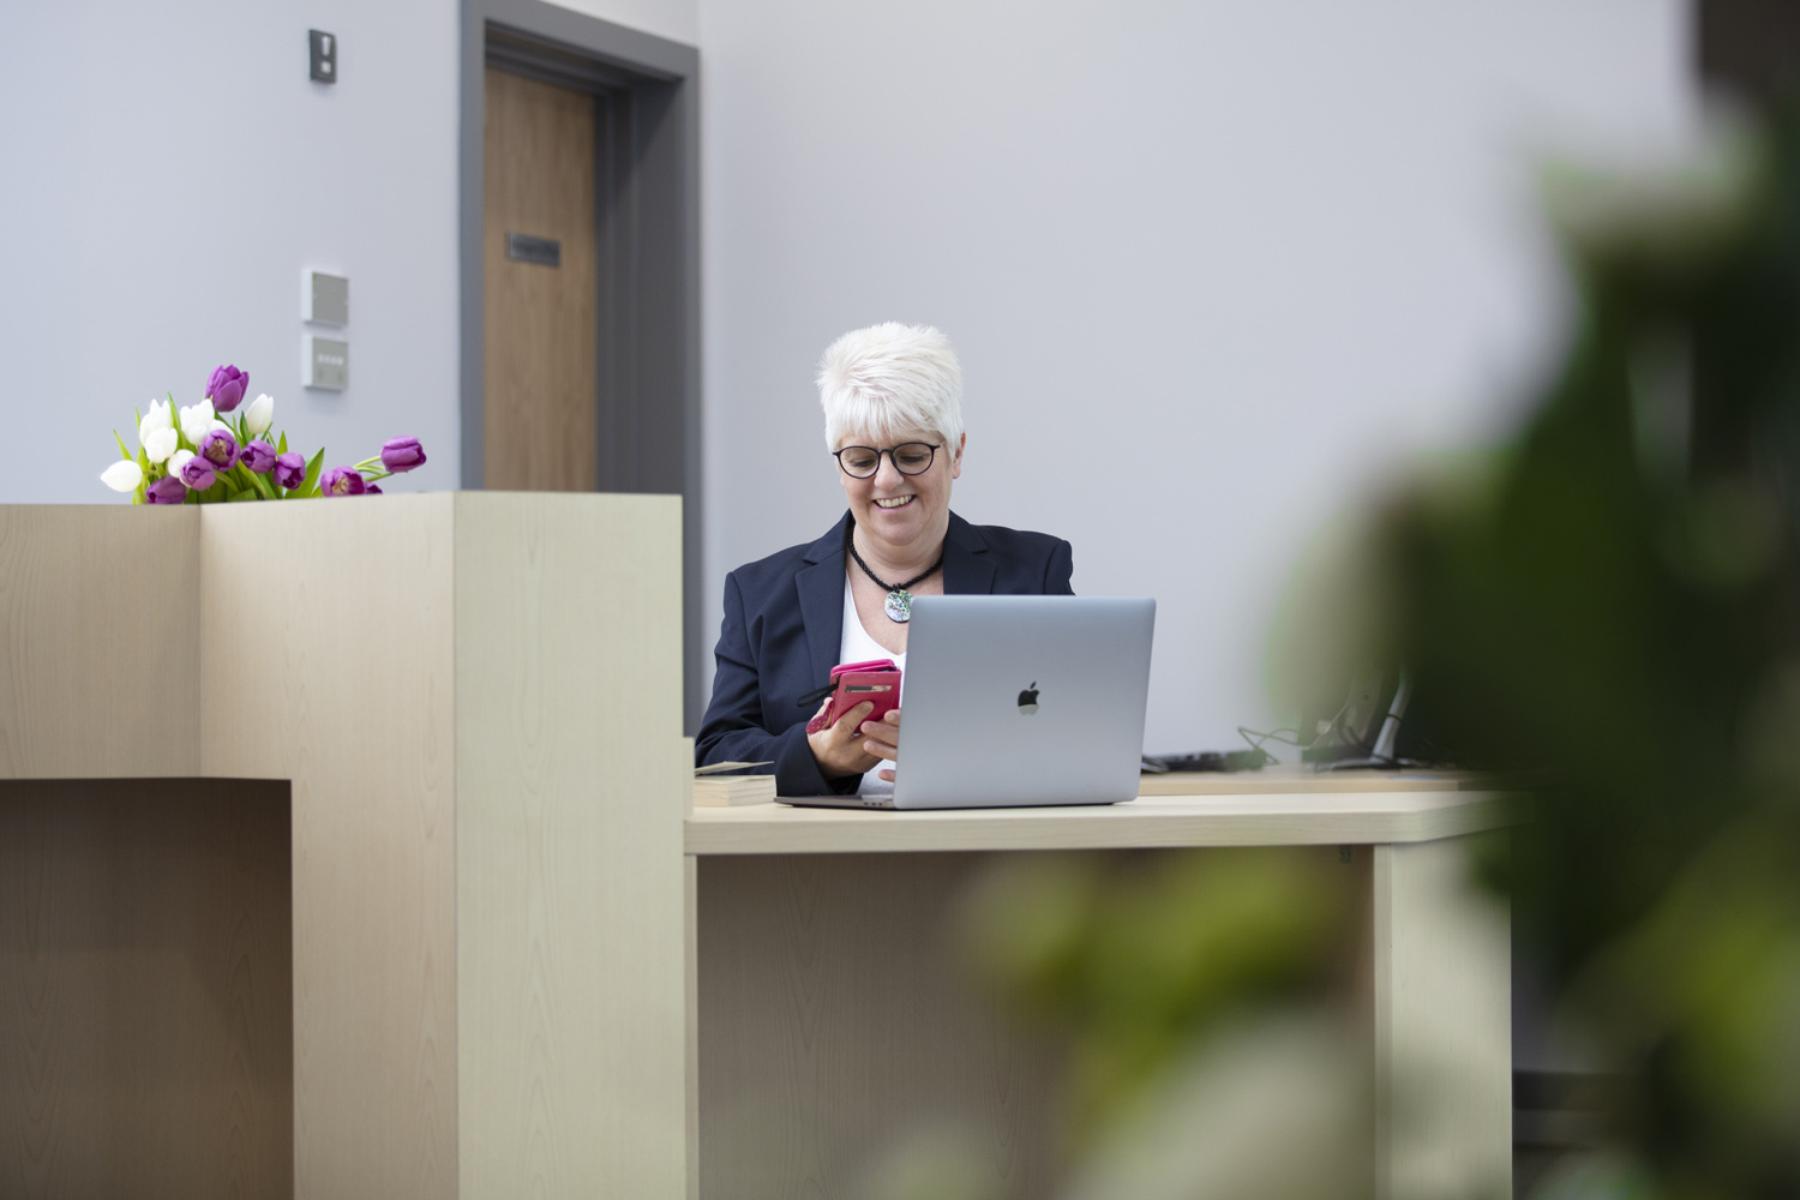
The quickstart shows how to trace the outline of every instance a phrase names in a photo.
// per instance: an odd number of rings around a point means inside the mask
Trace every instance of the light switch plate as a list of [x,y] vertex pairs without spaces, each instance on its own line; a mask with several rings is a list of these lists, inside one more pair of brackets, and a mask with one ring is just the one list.
[[346,341],[309,334],[303,336],[303,384],[306,388],[341,392],[347,388],[348,372],[348,345]]
[[308,268],[303,274],[302,319],[308,323],[342,327],[348,324],[348,277]]
[[318,30],[309,30],[309,77],[312,81],[333,84],[337,79],[337,38],[329,32]]

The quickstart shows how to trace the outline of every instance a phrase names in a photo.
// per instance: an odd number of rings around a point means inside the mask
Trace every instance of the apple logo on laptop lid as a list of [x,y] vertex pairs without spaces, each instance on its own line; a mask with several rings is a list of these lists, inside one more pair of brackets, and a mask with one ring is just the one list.
[[1019,693],[1017,702],[1019,711],[1022,715],[1032,715],[1038,711],[1038,699],[1039,693],[1036,684],[1033,680],[1029,687]]

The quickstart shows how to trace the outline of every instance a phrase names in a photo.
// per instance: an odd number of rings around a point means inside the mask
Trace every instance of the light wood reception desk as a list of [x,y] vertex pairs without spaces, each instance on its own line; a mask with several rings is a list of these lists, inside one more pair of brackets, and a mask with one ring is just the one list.
[[1461,878],[1458,842],[1499,823],[1493,801],[1452,781],[1245,785],[1163,779],[1152,786],[1237,793],[1146,797],[1117,809],[899,814],[756,808],[686,812],[688,753],[680,732],[680,514],[674,498],[463,493],[269,505],[0,508],[0,1195],[176,1197],[857,1196],[886,1149],[922,1121],[954,1124],[1000,1196],[1045,1197],[1060,1176],[1054,1112],[1058,1049],[1011,1025],[959,966],[949,928],[958,894],[996,857],[1051,850],[1115,856],[1281,844],[1316,847],[1321,869],[1353,872],[1368,906],[1369,1042],[1385,1072],[1447,1049],[1471,1068],[1424,1141],[1377,1131],[1385,1194],[1433,1196],[1506,1177],[1510,1114],[1505,917],[1472,901]]
[[[959,900],[997,857],[1044,852],[1131,856],[1202,849],[1222,855],[1244,847],[1317,847],[1318,869],[1350,872],[1365,906],[1358,946],[1367,993],[1353,999],[1373,1055],[1376,1194],[1411,1199],[1511,1194],[1510,949],[1506,913],[1470,887],[1462,843],[1504,824],[1501,801],[1455,777],[1271,774],[1266,775],[1151,777],[1138,801],[1113,807],[891,812],[758,806],[696,810],[686,825],[686,849],[697,861],[700,1182],[703,1196],[862,1195],[885,1150],[910,1132],[948,1127],[983,1149],[986,1194],[1029,1197],[1054,1195],[1058,1172],[1057,1051],[1014,1026],[974,987],[954,951]],[[1407,1090],[1430,1095],[1430,1111],[1390,1120],[1394,1095]]]
[[463,493],[248,505],[0,508],[0,1195],[175,1197],[679,1196],[687,1192],[687,1046],[682,820],[680,508],[673,498]]

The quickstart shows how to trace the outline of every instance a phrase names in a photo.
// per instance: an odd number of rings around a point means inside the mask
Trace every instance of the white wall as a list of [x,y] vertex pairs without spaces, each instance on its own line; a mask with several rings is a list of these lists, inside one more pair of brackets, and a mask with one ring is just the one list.
[[[372,454],[389,435],[416,434],[432,460],[392,489],[448,490],[459,486],[457,164],[460,15],[456,0],[374,0],[280,5],[210,0],[145,5],[116,0],[59,0],[8,9],[9,68],[0,74],[0,231],[0,344],[8,353],[3,412],[31,419],[0,476],[0,501],[117,502],[96,477],[115,456],[110,429],[130,438],[131,409],[171,390],[182,404],[199,399],[212,366],[228,360],[250,371],[253,389],[277,396],[279,423],[298,444],[346,462]],[[300,390],[300,275],[308,263],[341,270],[351,277],[351,389],[340,395]],[[583,0],[569,7],[690,43],[698,23],[696,0]],[[339,37],[341,82],[326,88],[307,79],[307,29],[324,28]]]
[[622,25],[690,45],[698,45],[698,0],[550,0],[561,6]]
[[[1162,603],[1150,739],[1153,749],[1226,745],[1238,720],[1262,720],[1261,641],[1268,609],[1308,532],[1402,448],[1454,439],[1497,420],[1506,384],[1551,328],[1560,300],[1523,198],[1519,149],[1545,129],[1656,131],[1689,109],[1684,0],[1187,3],[814,3],[804,0],[566,0],[579,11],[701,45],[703,66],[709,627],[728,567],[824,529],[840,501],[820,440],[810,374],[821,347],[847,327],[888,318],[938,322],[959,342],[968,371],[971,451],[956,503],[971,519],[1053,530],[1074,540],[1080,591],[1155,594]],[[233,359],[279,399],[291,434],[347,460],[400,432],[425,438],[433,462],[400,486],[457,486],[456,187],[457,5],[451,0],[261,4],[61,0],[9,11],[10,69],[1,75],[0,342],[9,353],[4,412],[17,422],[0,501],[113,501],[95,479],[132,407],[167,389],[193,400],[215,362]],[[352,276],[352,389],[340,398],[299,390],[298,271],[312,262]],[[341,37],[343,82],[327,90],[305,80],[305,29]]]
[[821,4],[805,0],[703,0],[708,599],[715,631],[723,574],[735,564],[819,534],[842,509],[810,379],[820,351],[839,331],[882,319],[932,322],[950,333],[964,357],[969,451],[955,506],[973,521],[1051,530],[1074,541],[1078,592],[1156,595],[1160,603],[1148,745],[1160,750],[1231,746],[1236,723],[1268,721],[1262,672],[1268,616],[1305,541],[1372,478],[1411,450],[1492,429],[1565,305],[1530,208],[1524,150],[1542,136],[1639,137],[1680,123],[1689,110],[1687,5],[1680,0],[1158,2]]
[[[252,388],[278,397],[278,421],[296,442],[344,463],[373,453],[389,435],[417,434],[432,461],[402,486],[453,488],[458,458],[456,324],[456,7],[439,0],[289,5],[187,0],[176,6],[60,0],[17,7],[9,18],[10,68],[0,76],[8,180],[0,204],[6,246],[0,324],[8,348],[7,409],[32,411],[32,434],[54,453],[17,453],[0,479],[0,501],[114,502],[94,476],[115,456],[110,428],[131,439],[131,408],[171,390],[182,404],[199,399],[212,366],[228,360],[250,371]],[[350,388],[341,395],[300,391],[300,274],[309,262],[343,270],[351,277]],[[329,29],[339,37],[341,82],[328,88],[307,81],[307,28]]]

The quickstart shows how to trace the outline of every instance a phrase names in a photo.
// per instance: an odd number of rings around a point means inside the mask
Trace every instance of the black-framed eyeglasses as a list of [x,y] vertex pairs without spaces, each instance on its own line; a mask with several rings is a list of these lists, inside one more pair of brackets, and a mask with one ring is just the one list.
[[938,444],[919,442],[906,442],[887,449],[865,446],[847,446],[833,452],[841,469],[848,476],[858,479],[872,478],[878,471],[882,454],[888,455],[897,471],[904,476],[917,476],[929,470],[933,463]]

